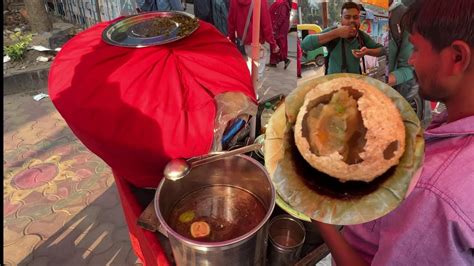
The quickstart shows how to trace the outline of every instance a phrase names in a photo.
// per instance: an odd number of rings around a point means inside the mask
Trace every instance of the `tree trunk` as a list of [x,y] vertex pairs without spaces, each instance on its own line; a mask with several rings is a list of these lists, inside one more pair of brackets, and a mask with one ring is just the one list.
[[27,13],[27,19],[30,25],[33,32],[41,33],[50,31],[52,28],[52,24],[49,18],[45,8],[44,1],[40,0],[24,0],[25,6]]

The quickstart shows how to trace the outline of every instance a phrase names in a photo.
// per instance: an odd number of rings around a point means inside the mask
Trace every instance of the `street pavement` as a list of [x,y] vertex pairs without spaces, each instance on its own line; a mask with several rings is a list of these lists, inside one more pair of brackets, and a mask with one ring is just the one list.
[[280,94],[287,95],[293,90],[295,89],[297,84],[296,79],[296,59],[289,57],[291,63],[285,71],[283,62],[277,65],[277,67],[266,67],[264,74],[263,80],[263,85],[259,88],[257,90],[259,101],[265,101],[265,100]]
[[303,66],[302,69],[302,77],[297,80],[298,83],[302,83],[307,80],[310,79],[321,76],[324,76],[324,66],[320,67],[318,67],[314,64],[310,64],[312,65]]
[[113,177],[110,170],[106,164],[81,144],[55,109],[49,98],[34,102],[31,94],[21,93],[4,97],[4,250],[4,265],[136,265],[138,261],[132,250],[127,229]]
[[263,85],[259,88],[257,90],[259,101],[265,101],[265,100],[280,94],[287,95],[296,88],[297,83],[296,72],[296,32],[291,32],[293,33],[289,33],[288,40],[288,58],[291,62],[286,70],[284,68],[284,63],[282,62],[277,65],[277,67],[266,67],[265,70],[263,80]]

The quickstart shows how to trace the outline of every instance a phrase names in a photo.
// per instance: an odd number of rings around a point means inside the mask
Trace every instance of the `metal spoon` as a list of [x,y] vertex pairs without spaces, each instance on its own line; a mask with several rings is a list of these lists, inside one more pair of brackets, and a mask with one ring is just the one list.
[[245,153],[257,150],[261,148],[263,144],[254,144],[246,146],[230,151],[220,152],[216,155],[207,156],[196,160],[188,159],[189,160],[181,159],[174,159],[167,163],[164,169],[164,176],[168,179],[174,181],[178,180],[189,174],[192,168],[208,163],[223,159],[229,157],[236,155]]

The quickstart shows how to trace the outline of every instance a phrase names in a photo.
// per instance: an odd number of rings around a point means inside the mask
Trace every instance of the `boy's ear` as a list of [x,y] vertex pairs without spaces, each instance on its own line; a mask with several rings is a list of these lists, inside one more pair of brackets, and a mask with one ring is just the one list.
[[451,44],[449,48],[451,54],[450,59],[453,66],[453,72],[456,74],[461,74],[461,73],[466,71],[472,62],[472,54],[471,47],[466,43],[464,41],[456,40]]

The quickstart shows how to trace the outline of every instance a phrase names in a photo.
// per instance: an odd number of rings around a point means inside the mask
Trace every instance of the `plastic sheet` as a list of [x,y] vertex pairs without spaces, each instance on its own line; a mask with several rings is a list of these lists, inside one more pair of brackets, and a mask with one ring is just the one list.
[[214,133],[213,143],[211,151],[221,151],[223,148],[222,141],[224,133],[232,124],[235,119],[241,119],[247,122],[239,131],[243,130],[245,126],[248,126],[248,122],[251,117],[255,117],[257,112],[257,105],[252,101],[244,94],[239,92],[227,92],[217,95],[215,98],[217,108],[215,120]]

